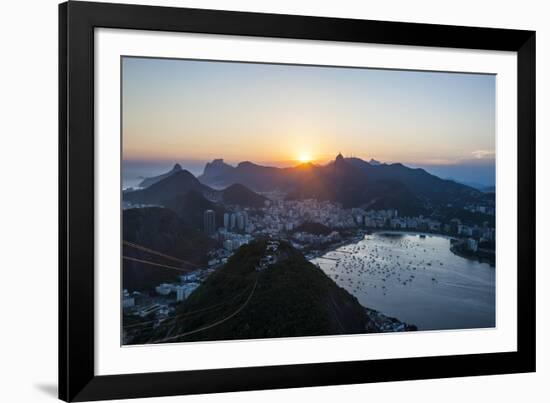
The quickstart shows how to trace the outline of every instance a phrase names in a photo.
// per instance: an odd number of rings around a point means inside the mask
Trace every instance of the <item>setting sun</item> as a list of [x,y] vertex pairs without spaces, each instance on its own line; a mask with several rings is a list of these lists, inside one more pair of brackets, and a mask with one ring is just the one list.
[[303,153],[299,155],[297,159],[300,163],[307,163],[312,161],[312,159],[310,155],[305,153]]

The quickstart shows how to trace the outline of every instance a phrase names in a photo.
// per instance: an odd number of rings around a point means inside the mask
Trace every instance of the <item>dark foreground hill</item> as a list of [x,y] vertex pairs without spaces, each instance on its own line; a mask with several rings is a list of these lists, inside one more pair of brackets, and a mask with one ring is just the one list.
[[[207,260],[207,251],[213,247],[215,242],[200,231],[189,226],[174,212],[166,208],[152,207],[151,208],[129,209],[123,211],[123,240],[161,253],[199,265],[205,264]],[[131,291],[136,290],[149,290],[163,282],[169,282],[178,280],[178,275],[183,274],[178,271],[129,260],[123,258],[123,287]],[[123,244],[123,255],[129,257],[184,269],[194,268],[194,266],[182,264],[166,258]]]
[[165,207],[170,209],[177,213],[185,225],[198,230],[204,230],[204,212],[207,210],[213,210],[216,214],[215,223],[220,226],[223,222],[223,215],[226,210],[221,206],[207,199],[199,192],[194,190],[191,190],[185,193],[181,193],[170,199],[162,201],[161,204]]
[[[166,342],[285,337],[363,333],[374,326],[356,298],[338,286],[318,268],[306,260],[301,253],[284,242],[276,253],[266,251],[267,241],[256,241],[240,248],[230,259],[227,264],[209,277],[179,308],[174,318],[154,329],[145,330],[133,343],[154,342]],[[267,253],[276,255],[280,261],[260,271],[255,270],[260,260]]]

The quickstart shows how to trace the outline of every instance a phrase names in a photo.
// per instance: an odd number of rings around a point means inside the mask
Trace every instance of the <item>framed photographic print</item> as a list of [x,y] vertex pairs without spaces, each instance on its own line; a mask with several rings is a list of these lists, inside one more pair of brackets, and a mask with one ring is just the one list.
[[524,372],[535,371],[535,32],[527,31],[98,3],[72,2],[60,4],[60,87],[59,398],[78,401]]

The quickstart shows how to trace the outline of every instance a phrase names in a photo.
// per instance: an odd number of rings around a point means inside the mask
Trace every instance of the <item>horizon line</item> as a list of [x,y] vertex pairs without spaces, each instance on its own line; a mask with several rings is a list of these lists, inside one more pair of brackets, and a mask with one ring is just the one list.
[[242,158],[237,160],[221,157],[187,158],[122,158],[120,162],[127,163],[151,163],[180,164],[184,163],[205,164],[220,160],[229,165],[235,166],[247,162],[262,166],[282,168],[283,167],[292,167],[310,163],[317,165],[325,165],[336,160],[336,157],[340,154],[346,159],[359,159],[367,163],[374,161],[382,165],[403,164],[401,165],[416,166],[449,167],[455,166],[476,165],[480,166],[493,165],[497,162],[495,156],[488,156],[481,158],[467,158],[455,160],[433,159],[421,161],[399,160],[384,160],[372,157],[361,157],[353,154],[347,155],[343,153],[338,153],[335,157],[316,158],[312,158],[308,161],[301,161],[298,159],[290,159],[273,161],[267,161]]

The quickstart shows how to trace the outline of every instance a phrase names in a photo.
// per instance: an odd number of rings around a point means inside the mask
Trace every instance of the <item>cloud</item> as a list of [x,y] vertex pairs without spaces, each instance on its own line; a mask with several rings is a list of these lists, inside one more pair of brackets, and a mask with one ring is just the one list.
[[491,159],[495,157],[495,153],[494,151],[482,150],[475,150],[477,151],[473,151],[472,154],[475,159],[486,159],[491,158]]

